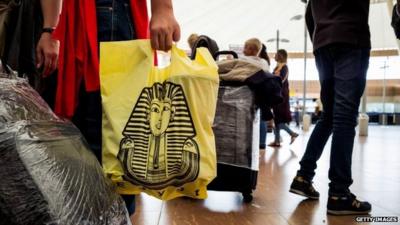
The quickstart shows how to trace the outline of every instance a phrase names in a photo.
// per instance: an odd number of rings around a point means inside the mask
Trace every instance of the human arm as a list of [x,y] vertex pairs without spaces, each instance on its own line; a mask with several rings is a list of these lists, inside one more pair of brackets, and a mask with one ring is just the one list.
[[391,24],[395,32],[397,38],[400,39],[400,0],[397,0],[397,4],[394,6],[393,11],[392,20]]
[[310,37],[311,40],[313,40],[313,35],[315,27],[315,22],[312,13],[311,5],[311,1],[308,1],[308,2],[305,15],[305,19],[307,27]]
[[[51,33],[47,32],[43,32],[40,37],[40,38],[36,47],[36,62],[37,68],[43,67],[43,76],[47,76],[57,68],[59,51],[59,41],[52,37]],[[62,0],[41,0],[41,6],[44,20],[43,24],[43,28],[54,28],[57,26],[59,18],[61,11]]]
[[180,29],[179,25],[176,20],[174,14],[171,0],[151,0],[151,10],[152,14],[150,22],[150,32],[151,44],[153,49],[167,51],[171,49],[173,41],[179,41],[180,37]]
[[400,18],[400,0],[397,0],[396,8],[397,12],[397,14]]
[[286,81],[288,78],[289,73],[288,68],[286,65],[280,70],[280,76],[282,80],[282,83],[286,82]]

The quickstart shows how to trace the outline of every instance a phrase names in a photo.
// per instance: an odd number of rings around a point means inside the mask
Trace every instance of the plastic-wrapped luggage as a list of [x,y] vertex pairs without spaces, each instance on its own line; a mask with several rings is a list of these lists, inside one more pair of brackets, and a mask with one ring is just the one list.
[[16,78],[11,78],[7,75],[0,73],[0,214],[0,225],[36,225],[50,224],[54,225],[99,224],[131,224],[123,201],[120,196],[116,194],[108,181],[104,176],[101,168],[94,155],[89,151],[86,143],[79,131],[69,122],[58,119],[39,96],[28,84],[24,79]]
[[221,79],[218,97],[216,113],[213,128],[216,141],[217,159],[217,176],[208,187],[209,190],[232,191],[242,192],[245,202],[249,202],[253,199],[252,195],[252,191],[256,188],[259,165],[259,127],[261,115],[264,121],[272,118],[270,107],[279,103],[282,101],[281,90],[282,85],[280,78],[264,71],[260,66],[245,60],[239,60],[235,52],[227,51],[216,52],[215,59],[219,56],[228,54],[233,55],[237,59],[220,61],[218,62],[220,79]]
[[232,191],[242,192],[245,202],[252,201],[252,192],[256,187],[259,164],[259,151],[258,147],[259,143],[259,111],[256,107],[254,93],[245,85],[231,86],[233,85],[223,85],[223,82],[219,89],[216,116],[214,122],[214,132],[216,140],[217,156],[217,176],[208,187],[209,190]]

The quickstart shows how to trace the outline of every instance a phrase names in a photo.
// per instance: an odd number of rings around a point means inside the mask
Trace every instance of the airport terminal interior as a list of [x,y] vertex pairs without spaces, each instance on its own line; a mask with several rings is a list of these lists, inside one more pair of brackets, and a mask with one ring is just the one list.
[[[296,109],[296,104],[306,105],[305,110],[312,118],[312,124],[307,132],[293,122],[289,126],[300,135],[293,144],[290,144],[290,137],[286,132],[282,132],[283,143],[281,147],[266,147],[260,150],[258,179],[251,203],[245,202],[240,192],[208,191],[208,199],[198,201],[186,197],[164,202],[142,194],[137,199],[137,210],[132,220],[135,224],[146,225],[229,225],[311,225],[398,224],[400,213],[400,182],[399,165],[400,99],[400,59],[399,52],[400,42],[395,38],[390,23],[392,6],[390,1],[382,0],[371,0],[369,22],[371,30],[372,50],[364,98],[359,111],[369,116],[369,122],[367,134],[358,126],[353,153],[352,175],[355,183],[349,188],[359,199],[369,201],[372,205],[371,216],[394,216],[398,222],[358,222],[356,216],[328,216],[326,210],[328,194],[328,176],[330,149],[329,141],[319,162],[314,181],[314,186],[321,194],[319,201],[307,199],[289,192],[291,182],[299,167],[299,162],[307,146],[307,142],[316,122],[315,112],[320,90],[317,71],[312,53],[312,45],[307,36],[307,57],[304,57],[304,4],[299,1],[289,0],[277,1],[215,1],[205,4],[199,0],[194,7],[191,1],[176,0],[174,4],[177,16],[185,24],[190,24],[181,30],[184,38],[193,33],[206,34],[216,40],[222,50],[233,50],[240,54],[243,49],[243,37],[260,37],[267,45],[271,60],[279,47],[288,50],[290,101],[292,114]],[[267,144],[273,141],[274,133],[267,133]],[[257,24],[256,28],[240,26],[247,23]],[[185,42],[178,43],[182,48],[190,49]],[[251,15],[246,20],[242,11],[248,11]],[[199,12],[196,8],[201,8],[205,11]],[[304,64],[306,64],[306,76],[304,72]]]
[[[66,87],[67,79],[47,78],[48,86],[31,87],[6,66],[7,61],[1,60],[0,82],[0,225],[36,225],[47,224],[62,225],[61,221],[69,221],[64,225],[100,225],[105,224],[164,225],[400,225],[400,40],[396,36],[391,23],[393,10],[400,0],[344,0],[357,2],[370,1],[369,26],[371,34],[371,49],[365,89],[360,101],[352,155],[351,174],[353,182],[349,189],[361,201],[368,201],[372,207],[371,212],[360,215],[334,215],[327,213],[330,166],[338,161],[331,161],[332,136],[328,141],[318,162],[312,185],[320,194],[319,199],[307,198],[289,191],[312,133],[322,114],[321,87],[313,46],[305,24],[306,0],[172,0],[174,13],[182,33],[175,52],[157,52],[158,68],[153,68],[154,61],[139,61],[148,58],[155,59],[148,41],[143,46],[129,41],[101,46],[100,77],[96,96],[83,91],[89,84],[72,79],[73,87]],[[277,123],[260,120],[264,113],[249,83],[237,85],[237,80],[222,80],[222,64],[247,57],[247,40],[259,40],[259,54],[263,43],[270,61],[267,69],[257,67],[259,72],[281,72],[284,65],[289,71],[286,75],[288,87],[287,94],[289,121]],[[195,51],[189,40],[193,34],[214,42],[223,53],[214,59],[206,50],[197,50],[197,57],[188,58]],[[88,63],[79,61],[83,54],[70,62],[67,53],[59,58],[66,61],[56,73],[69,72],[76,68],[87,69]],[[96,140],[90,140],[86,137],[95,123],[82,115],[91,111],[103,122]],[[64,84],[65,104],[72,104],[77,113],[72,115],[68,108],[56,104],[60,83]],[[190,66],[196,80],[192,83],[180,78],[181,74],[163,79],[170,71],[180,73]],[[144,71],[157,71],[154,79],[137,79],[129,76]],[[134,214],[127,216],[132,212],[126,197],[131,191],[142,192],[136,196]],[[231,145],[246,152],[236,153],[231,162],[231,153],[225,152]],[[280,138],[275,139],[275,129],[286,124],[290,132],[280,131]],[[244,189],[220,187],[243,184],[247,185]],[[282,49],[287,53],[287,62],[281,63]],[[147,0],[148,12],[151,17],[151,0]],[[259,93],[275,94],[258,87]],[[354,200],[351,207],[359,207],[360,203]],[[178,54],[182,61],[170,59]],[[264,124],[264,132],[260,132],[260,123]],[[90,103],[98,100],[98,108]],[[240,180],[246,175],[250,181]],[[62,37],[68,37],[69,32],[64,32]],[[74,20],[76,27],[82,22]],[[47,87],[48,92],[38,93]],[[217,178],[212,182],[213,171]],[[131,47],[137,52],[128,52]],[[139,66],[150,66],[142,70]],[[92,147],[100,152],[90,151]],[[231,181],[224,181],[226,175]],[[110,83],[103,86],[104,80]]]
[[[398,224],[393,222],[380,223],[366,222],[361,223],[356,221],[354,216],[335,216],[327,215],[326,209],[328,190],[329,142],[318,164],[317,174],[314,180],[315,188],[321,193],[320,200],[308,200],[303,197],[290,193],[289,189],[292,179],[299,167],[298,163],[305,149],[310,133],[300,131],[301,135],[293,144],[289,146],[289,135],[283,136],[284,143],[281,148],[273,148],[269,147],[260,150],[260,165],[256,190],[253,195],[253,201],[249,203],[244,203],[242,195],[237,192],[231,192],[209,191],[207,200],[195,200],[187,198],[181,198],[166,202],[161,201],[143,194],[137,198],[137,210],[132,219],[133,223],[143,225],[209,225],[314,225]],[[353,157],[353,174],[354,182],[350,189],[361,199],[370,201],[372,205],[371,216],[391,216],[400,217],[400,199],[399,194],[400,182],[398,157],[400,157],[398,149],[399,142],[398,138],[399,126],[389,126],[371,125],[369,129],[369,137],[356,136]],[[272,134],[268,133],[267,140],[271,138]]]

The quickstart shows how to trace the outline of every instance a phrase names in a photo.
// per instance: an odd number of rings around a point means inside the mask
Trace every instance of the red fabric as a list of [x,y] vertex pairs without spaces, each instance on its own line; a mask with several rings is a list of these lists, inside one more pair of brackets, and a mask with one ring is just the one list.
[[[54,34],[55,38],[60,39],[60,46],[58,80],[55,107],[55,111],[57,115],[68,118],[72,118],[78,105],[79,91],[82,80],[85,80],[85,87],[87,91],[98,91],[100,87],[99,76],[98,44],[97,35],[96,5],[94,0],[68,0],[63,2],[63,6],[59,24]],[[131,8],[135,29],[136,35],[138,39],[145,39],[149,37],[148,18],[146,0],[131,0]]]

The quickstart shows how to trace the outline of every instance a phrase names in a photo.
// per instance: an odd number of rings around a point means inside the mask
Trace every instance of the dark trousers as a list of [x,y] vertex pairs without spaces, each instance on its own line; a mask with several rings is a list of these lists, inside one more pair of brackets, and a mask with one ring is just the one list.
[[322,153],[328,139],[332,133],[329,176],[330,181],[329,190],[329,195],[341,195],[349,193],[349,187],[353,182],[351,173],[352,155],[360,99],[364,91],[369,60],[370,49],[362,49],[347,45],[332,45],[316,50],[315,55],[321,87],[321,99],[324,110],[311,135],[304,155],[300,162],[301,167],[297,174],[309,180],[313,179],[317,165],[316,163]]
[[265,149],[266,147],[267,128],[267,121],[260,120],[260,137],[259,148],[261,149]]
[[[128,0],[96,0],[97,8],[98,42],[130,40],[135,39],[135,34]],[[88,92],[85,89],[83,81],[82,83],[79,96],[79,103],[73,119],[74,124],[78,127],[87,141],[92,151],[93,151],[100,163],[102,162],[102,153],[101,149],[102,141],[101,136],[102,138],[102,111],[100,91]],[[122,195],[127,207],[129,214],[132,215],[135,210],[135,199],[134,195]]]

